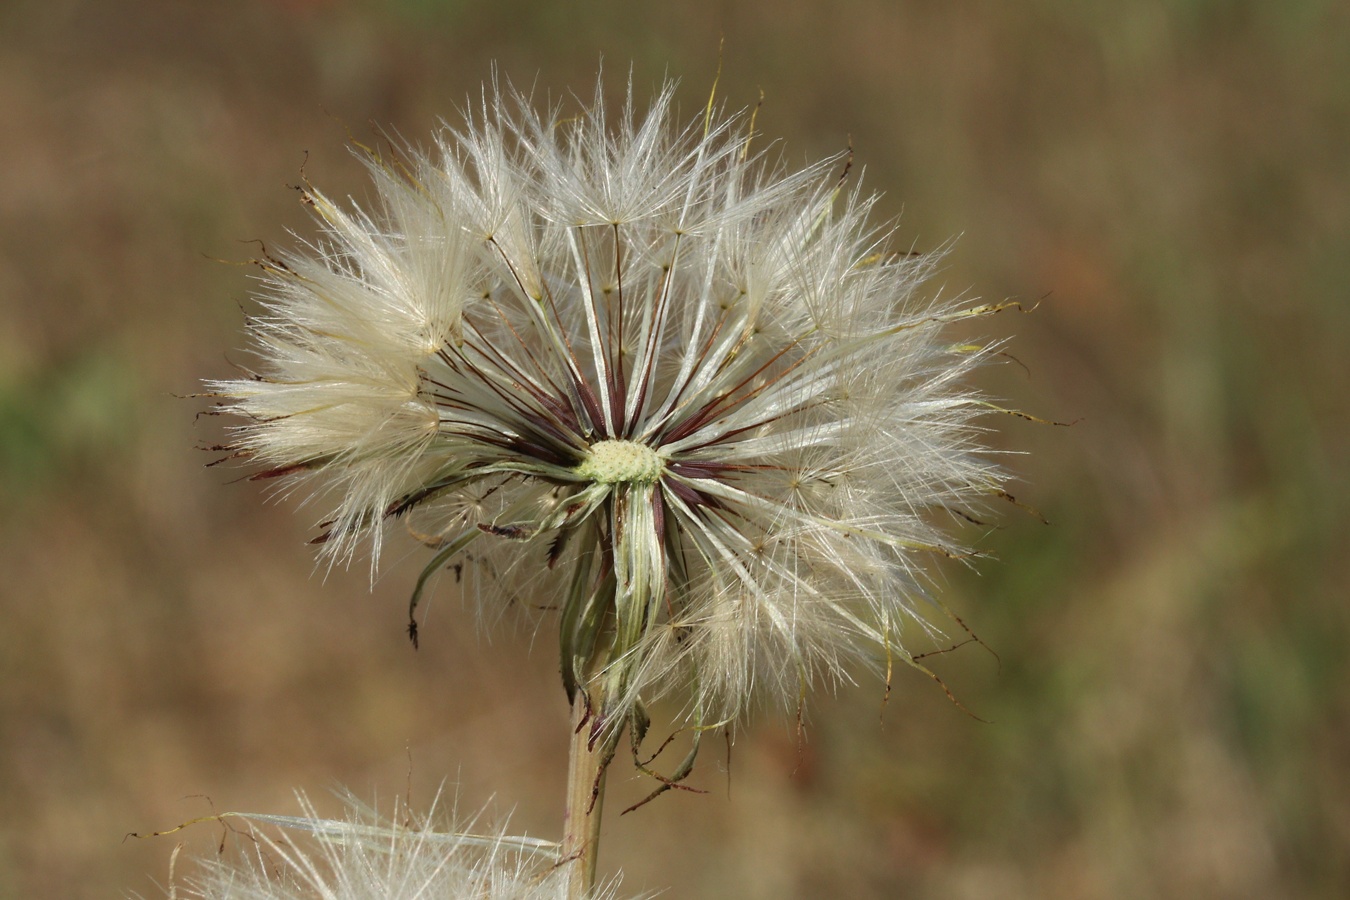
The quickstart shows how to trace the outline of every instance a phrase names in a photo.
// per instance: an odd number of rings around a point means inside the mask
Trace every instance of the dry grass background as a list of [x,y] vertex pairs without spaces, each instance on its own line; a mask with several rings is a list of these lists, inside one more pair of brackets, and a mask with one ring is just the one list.
[[[305,516],[204,463],[218,423],[193,421],[197,379],[231,373],[250,281],[245,239],[285,243],[287,228],[311,229],[291,189],[301,171],[334,196],[367,192],[344,141],[376,126],[420,141],[498,66],[518,83],[588,94],[601,53],[616,89],[630,64],[639,92],[671,72],[691,113],[705,101],[726,38],[721,94],[735,107],[767,97],[758,124],[799,161],[853,145],[905,241],[928,249],[962,233],[942,276],[946,291],[1045,300],[1035,313],[982,323],[1024,362],[982,373],[984,387],[1041,416],[1082,420],[1070,430],[999,421],[1023,495],[1055,524],[1011,511],[980,543],[1001,560],[947,573],[949,599],[1003,659],[969,648],[943,658],[941,672],[986,725],[955,711],[932,684],[904,675],[879,724],[879,684],[813,696],[805,743],[785,724],[763,720],[739,732],[726,779],[724,748],[711,749],[696,780],[710,795],[675,794],[608,825],[601,866],[673,898],[1333,898],[1350,891],[1350,489],[1344,469],[1350,457],[1350,14],[1343,3],[1221,0],[893,2],[882,0],[692,0],[684,4],[309,0],[231,2],[8,0],[0,8],[0,897],[159,896],[176,838],[123,842],[123,833],[165,827],[213,808],[293,813],[295,787],[336,811],[325,789],[339,783],[372,800],[405,792],[424,806],[445,777],[465,808],[514,809],[514,828],[556,836],[562,795],[565,715],[548,625],[477,629],[448,589],[433,603],[418,654],[401,633],[413,559],[368,588],[363,570],[313,575]],[[181,836],[197,853],[213,852],[220,830],[203,824]],[[619,795],[644,788],[620,775]]]

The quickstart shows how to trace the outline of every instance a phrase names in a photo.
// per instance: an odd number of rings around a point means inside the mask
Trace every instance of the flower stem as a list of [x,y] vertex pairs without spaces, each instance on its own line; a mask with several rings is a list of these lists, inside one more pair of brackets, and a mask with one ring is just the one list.
[[567,804],[565,814],[562,859],[569,868],[567,900],[584,900],[590,896],[595,880],[606,771],[603,759],[603,742],[591,745],[593,717],[601,703],[599,679],[595,679],[589,697],[585,691],[577,690],[573,704],[571,720],[572,732],[569,763]]

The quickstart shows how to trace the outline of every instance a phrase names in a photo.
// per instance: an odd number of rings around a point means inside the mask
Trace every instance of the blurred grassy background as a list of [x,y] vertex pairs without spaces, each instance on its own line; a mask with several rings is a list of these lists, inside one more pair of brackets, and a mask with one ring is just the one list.
[[[306,515],[205,463],[219,423],[192,421],[203,403],[175,398],[237,360],[251,271],[209,259],[247,259],[250,238],[278,244],[311,228],[289,185],[305,173],[329,194],[367,196],[365,181],[343,144],[377,126],[418,141],[476,90],[494,62],[518,83],[588,95],[602,53],[615,91],[630,65],[640,93],[672,73],[691,114],[705,101],[726,38],[721,95],[736,107],[767,98],[757,123],[795,162],[852,146],[905,243],[928,249],[961,234],[942,276],[945,290],[1044,301],[1035,313],[981,323],[1023,362],[982,373],[982,386],[1043,417],[1080,421],[1070,429],[997,421],[1023,496],[1055,524],[1011,511],[981,543],[1001,560],[947,573],[950,601],[1003,659],[969,648],[941,659],[941,673],[985,725],[956,711],[930,682],[903,675],[879,725],[879,684],[813,697],[805,744],[783,723],[761,721],[737,735],[728,797],[724,748],[711,747],[696,780],[710,795],[673,794],[609,825],[601,866],[673,898],[1340,898],[1350,892],[1350,484],[1350,368],[1350,8],[1339,2],[888,0],[695,0],[682,4],[309,0],[231,2],[8,0],[0,7],[0,858],[0,897],[158,896],[176,838],[122,842],[124,832],[162,828],[214,808],[293,813],[296,787],[334,813],[326,788],[340,782],[370,801],[410,790],[422,807],[446,776],[464,808],[514,809],[513,827],[556,837],[561,806],[566,717],[547,628],[479,633],[451,595],[437,598],[415,655],[402,632],[413,561],[395,567],[369,592],[364,571],[313,575]],[[220,829],[201,825],[182,836],[196,852],[212,852]],[[617,793],[637,796],[643,785],[618,774]]]

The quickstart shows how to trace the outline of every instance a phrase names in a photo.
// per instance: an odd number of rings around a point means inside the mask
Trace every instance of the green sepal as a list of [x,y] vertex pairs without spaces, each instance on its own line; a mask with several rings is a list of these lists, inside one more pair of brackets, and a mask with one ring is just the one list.
[[476,528],[471,528],[440,550],[424,568],[418,578],[409,602],[409,611],[408,634],[415,650],[418,646],[418,629],[415,613],[428,579],[455,555],[464,549],[483,532]]

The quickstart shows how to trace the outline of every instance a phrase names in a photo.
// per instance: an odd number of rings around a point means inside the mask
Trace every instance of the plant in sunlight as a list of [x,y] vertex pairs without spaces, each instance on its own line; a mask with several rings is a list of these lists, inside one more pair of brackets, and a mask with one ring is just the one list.
[[753,141],[753,116],[725,115],[712,103],[688,124],[675,124],[669,85],[640,114],[631,95],[614,121],[600,99],[575,116],[494,86],[461,127],[444,129],[432,150],[360,151],[377,188],[372,210],[336,202],[306,183],[301,194],[321,222],[321,236],[300,250],[261,259],[263,314],[250,324],[260,364],[252,377],[211,383],[221,409],[241,417],[232,448],[262,466],[256,474],[327,500],[319,541],[329,562],[348,562],[363,544],[377,562],[389,527],[399,522],[434,549],[412,596],[409,631],[417,643],[417,603],[435,574],[454,565],[489,612],[521,597],[556,609],[561,669],[576,731],[564,852],[591,883],[604,776],[622,731],[641,744],[654,698],[674,698],[694,738],[688,758],[658,779],[657,793],[688,775],[703,732],[734,722],[755,701],[792,710],[813,683],[843,679],[852,666],[910,663],[909,632],[937,634],[946,610],[927,588],[928,558],[965,556],[941,528],[1001,489],[1001,476],[978,447],[975,417],[995,407],[961,384],[990,349],[950,341],[945,326],[1004,307],[963,307],[917,294],[937,258],[891,250],[888,231],[867,223],[874,198],[848,185],[851,153],[791,172]]
[[[385,821],[350,797],[347,819],[325,819],[301,796],[302,817],[234,813],[211,818],[217,821],[246,823],[246,831],[231,823],[238,849],[201,862],[200,872],[171,887],[171,897],[216,900],[431,900],[435,898],[473,898],[477,900],[566,900],[566,871],[556,864],[558,846],[549,842],[510,836],[502,832],[475,834],[464,830],[436,831],[423,822],[410,821],[407,808],[396,808],[394,820]],[[609,884],[594,891],[592,900],[616,900],[617,885]],[[290,833],[265,834],[261,826],[273,826]]]

